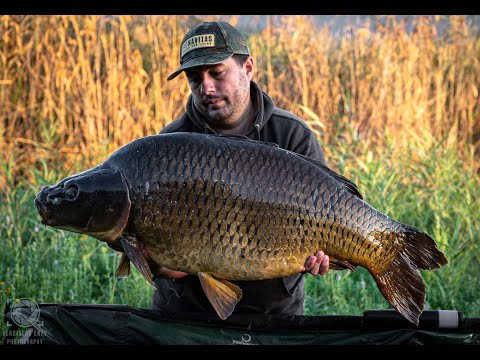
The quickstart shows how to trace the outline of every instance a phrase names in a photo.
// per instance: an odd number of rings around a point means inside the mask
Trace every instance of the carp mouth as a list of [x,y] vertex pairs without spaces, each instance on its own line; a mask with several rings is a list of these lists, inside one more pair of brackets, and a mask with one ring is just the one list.
[[99,166],[84,172],[70,176],[51,186],[44,186],[35,198],[34,202],[40,216],[42,224],[65,230],[89,235],[107,241],[113,240],[121,234],[128,222],[131,203],[130,203],[128,186],[120,171]]
[[52,219],[49,218],[49,213],[47,208],[44,202],[41,198],[44,193],[43,190],[40,194],[35,197],[34,202],[39,214],[41,218],[41,223],[45,225],[53,225],[51,221]]

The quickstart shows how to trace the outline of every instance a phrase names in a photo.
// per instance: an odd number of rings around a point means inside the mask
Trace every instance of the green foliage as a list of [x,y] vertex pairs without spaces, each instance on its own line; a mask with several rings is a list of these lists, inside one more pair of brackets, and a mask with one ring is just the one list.
[[[5,193],[0,193],[0,218],[4,219],[0,225],[0,239],[2,251],[0,253],[0,304],[2,304],[2,319],[6,300],[27,297],[39,303],[52,303],[127,304],[138,307],[149,308],[153,291],[151,287],[134,268],[129,278],[116,280],[115,274],[121,255],[109,248],[106,244],[87,236],[42,226],[33,200],[41,186],[58,181],[58,175],[52,174],[45,168],[42,174],[34,170],[39,186],[31,184],[26,188],[20,186],[8,189]],[[0,324],[0,334],[5,330],[5,322]]]
[[[391,217],[425,231],[434,237],[439,247],[445,254],[450,263],[440,269],[422,272],[427,291],[427,309],[454,309],[462,311],[468,317],[480,317],[480,282],[478,276],[480,272],[480,178],[474,173],[473,159],[462,160],[454,149],[444,142],[438,142],[426,135],[419,137],[411,135],[410,146],[399,156],[395,139],[386,138],[387,148],[374,151],[363,147],[360,140],[354,139],[350,145],[340,142],[327,149],[333,154],[329,162],[339,171],[357,184],[366,201]],[[6,300],[27,297],[37,302],[126,304],[136,307],[150,308],[153,289],[133,267],[129,278],[119,280],[114,277],[121,256],[101,242],[87,236],[42,226],[34,203],[34,197],[41,187],[55,182],[65,174],[54,173],[45,166],[35,170],[29,170],[34,182],[9,188],[0,195],[0,238],[2,250],[0,254],[0,304],[4,305]],[[325,277],[307,275],[305,310],[307,314],[360,314],[367,309],[386,309],[390,307],[379,291],[371,275],[362,267],[355,272],[330,270]],[[3,334],[5,324],[1,322],[0,330]]]
[[[411,140],[405,154],[395,157],[395,139],[392,139],[387,148],[375,153],[367,149],[362,156],[348,158],[346,149],[339,145],[331,151],[335,154],[343,154],[342,158],[335,157],[341,173],[345,174],[357,184],[366,201],[379,210],[398,221],[411,225],[429,233],[436,241],[438,247],[445,255],[449,262],[445,267],[432,271],[422,271],[422,276],[426,285],[426,309],[453,309],[461,311],[468,317],[480,317],[480,302],[477,297],[480,292],[480,205],[480,180],[473,167],[473,151],[471,160],[464,161],[459,157],[453,146],[449,146],[442,142],[438,142],[424,134],[420,137],[411,134]],[[371,275],[364,269],[358,269],[355,273],[344,271],[329,271],[325,277],[316,277],[308,276],[306,284],[307,297],[306,304],[306,314],[344,314],[361,315],[364,309],[391,308],[379,291]]]

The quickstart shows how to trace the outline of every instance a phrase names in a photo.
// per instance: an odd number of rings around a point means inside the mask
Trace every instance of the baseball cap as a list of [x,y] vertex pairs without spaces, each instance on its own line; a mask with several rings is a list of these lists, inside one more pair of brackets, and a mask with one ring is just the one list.
[[234,54],[238,54],[251,55],[247,42],[243,34],[233,26],[226,22],[218,21],[212,22],[204,22],[191,29],[183,38],[180,49],[180,62],[181,66],[166,79],[171,80],[183,71],[196,66],[218,64],[230,58]]

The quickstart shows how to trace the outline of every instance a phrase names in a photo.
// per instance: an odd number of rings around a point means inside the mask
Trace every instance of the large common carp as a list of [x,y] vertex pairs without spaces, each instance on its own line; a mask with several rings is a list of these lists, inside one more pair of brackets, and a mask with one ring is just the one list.
[[241,289],[227,280],[255,280],[287,276],[300,272],[308,257],[320,249],[329,255],[332,269],[355,269],[356,265],[368,269],[387,301],[408,320],[417,325],[424,306],[425,287],[418,269],[432,270],[448,262],[429,235],[413,227],[397,222],[363,201],[356,185],[315,160],[280,148],[274,145],[237,137],[189,133],[175,133],[149,136],[135,140],[114,152],[102,163],[91,169],[64,179],[53,186],[43,188],[34,201],[45,225],[90,235],[125,253],[116,275],[128,276],[130,260],[153,286],[149,265],[141,250],[145,247],[154,262],[171,269],[198,275],[206,295],[221,318],[225,319],[231,314],[242,295]]

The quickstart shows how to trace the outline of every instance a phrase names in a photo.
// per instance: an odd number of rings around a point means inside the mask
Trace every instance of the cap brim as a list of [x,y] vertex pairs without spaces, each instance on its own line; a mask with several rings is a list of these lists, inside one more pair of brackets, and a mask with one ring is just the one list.
[[213,65],[224,61],[231,57],[235,53],[224,53],[220,54],[215,54],[194,58],[190,60],[185,63],[168,77],[167,80],[169,81],[173,79],[183,71],[194,67],[206,65]]

